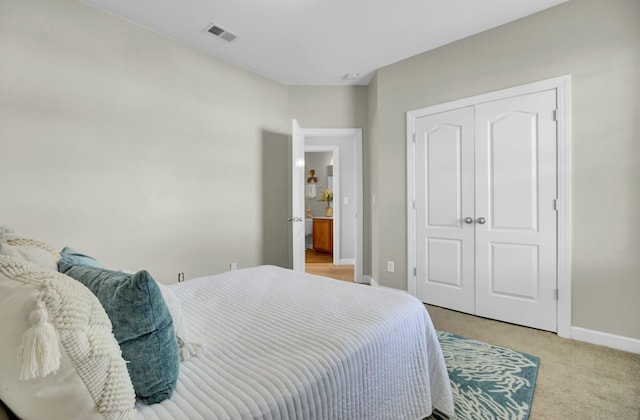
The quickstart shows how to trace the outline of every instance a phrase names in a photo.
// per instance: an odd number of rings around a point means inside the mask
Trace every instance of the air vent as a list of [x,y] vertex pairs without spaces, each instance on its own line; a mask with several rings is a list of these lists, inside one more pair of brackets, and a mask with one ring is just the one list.
[[206,29],[207,32],[228,42],[230,42],[236,39],[237,35],[217,25],[213,24]]

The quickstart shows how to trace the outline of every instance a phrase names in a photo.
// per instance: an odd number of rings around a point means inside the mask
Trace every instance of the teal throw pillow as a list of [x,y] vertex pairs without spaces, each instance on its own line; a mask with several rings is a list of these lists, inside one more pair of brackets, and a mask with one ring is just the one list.
[[122,351],[122,356],[127,362],[127,368],[137,396],[150,404],[158,403],[170,397],[176,385],[179,371],[179,356],[172,318],[156,282],[147,271],[141,271],[133,275],[84,265],[72,265],[64,256],[59,262],[59,271],[81,282],[93,292],[102,304],[113,325],[113,331]]
[[97,268],[102,268],[101,264],[94,258],[88,255],[79,252],[69,247],[65,247],[60,253],[61,257],[65,259],[69,264],[74,265],[85,265]]

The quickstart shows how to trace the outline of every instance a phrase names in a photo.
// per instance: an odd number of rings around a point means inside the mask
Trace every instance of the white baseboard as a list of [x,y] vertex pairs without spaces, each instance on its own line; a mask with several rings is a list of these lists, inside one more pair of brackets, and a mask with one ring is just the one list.
[[371,286],[376,287],[378,287],[378,283],[369,275],[363,275],[362,277],[363,283],[368,284]]
[[355,259],[339,259],[338,261],[338,265],[355,265]]
[[393,288],[379,285],[371,276],[367,275],[366,275],[364,276],[363,277],[363,281],[366,283],[370,284],[370,286],[375,287],[383,288],[403,293],[408,293],[406,290]]
[[571,328],[571,338],[577,340],[587,342],[593,344],[600,345],[632,353],[640,354],[640,340],[632,338],[616,335],[573,326]]

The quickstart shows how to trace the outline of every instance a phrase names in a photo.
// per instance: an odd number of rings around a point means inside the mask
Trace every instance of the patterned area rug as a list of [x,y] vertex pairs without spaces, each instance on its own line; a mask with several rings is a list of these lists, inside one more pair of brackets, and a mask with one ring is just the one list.
[[452,387],[456,419],[528,419],[531,406],[539,362],[538,357],[459,336],[448,332],[438,331],[437,334],[441,344]]

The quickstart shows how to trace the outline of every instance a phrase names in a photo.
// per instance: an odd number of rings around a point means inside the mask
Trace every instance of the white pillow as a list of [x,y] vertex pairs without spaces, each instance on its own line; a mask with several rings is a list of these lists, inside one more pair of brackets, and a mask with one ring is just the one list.
[[181,361],[185,361],[199,354],[201,350],[201,344],[193,339],[184,320],[182,309],[181,301],[169,287],[159,282],[157,282],[163,297],[173,319],[173,324],[177,340],[179,353]]
[[16,233],[15,231],[7,226],[0,226],[0,241],[6,237]]
[[[0,399],[20,418],[72,419],[135,419],[135,394],[119,347],[112,333],[110,321],[96,297],[81,283],[62,274],[44,269],[14,257],[0,255],[0,318],[3,322],[0,331]],[[20,380],[21,367],[18,362],[18,355],[22,340],[34,332],[35,313],[40,313],[42,324],[52,336],[53,341],[49,343],[59,351],[59,357],[51,359],[59,363],[58,369],[48,375],[42,369],[42,364],[32,372],[36,378]],[[39,305],[44,306],[44,311],[37,312]]]
[[37,244],[44,244],[38,241],[25,239],[12,239],[4,243],[0,243],[0,255],[12,256],[37,265],[42,268],[54,271],[57,271],[57,263],[59,259],[59,254],[54,253]]
[[60,258],[60,254],[53,248],[47,244],[41,241],[25,238],[20,234],[5,226],[0,226],[0,255],[7,255],[23,259],[50,270],[58,271],[57,263]]

